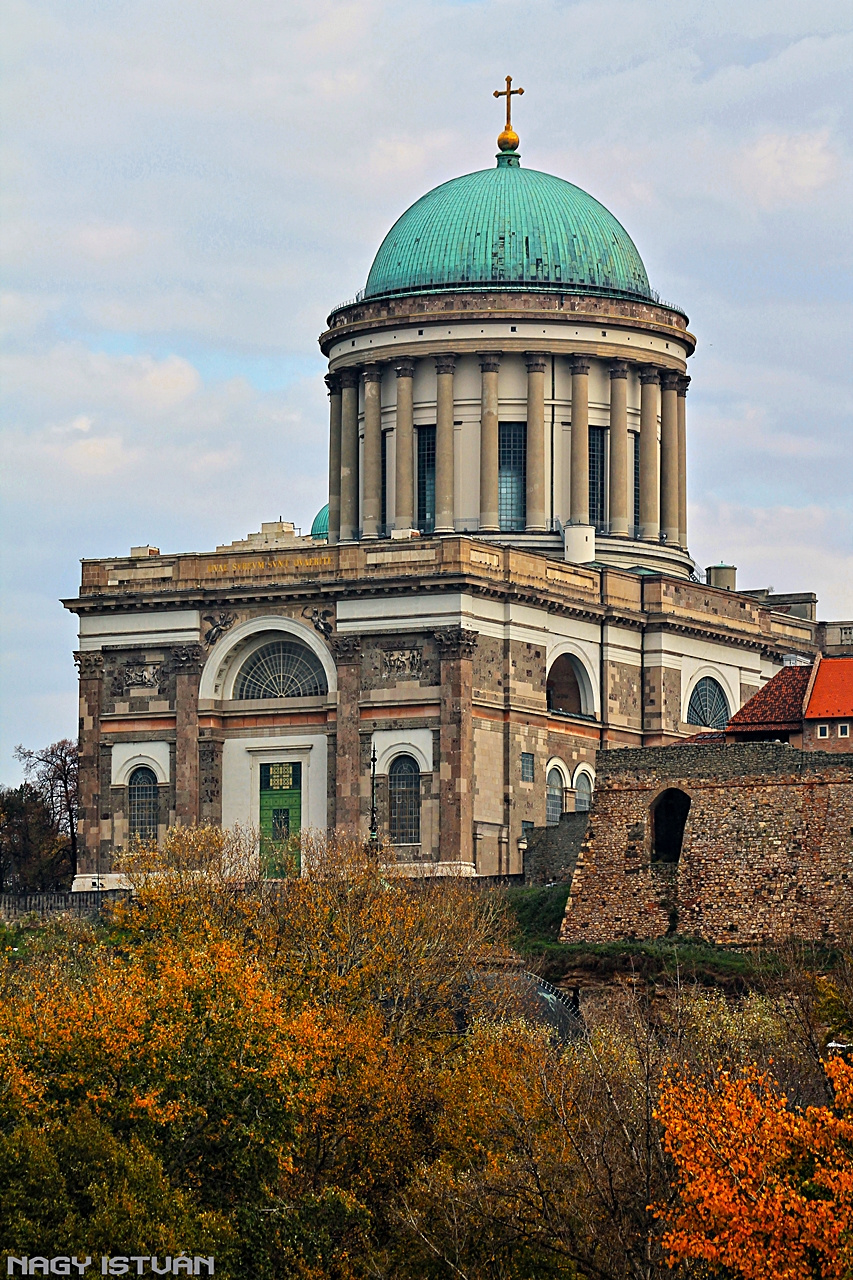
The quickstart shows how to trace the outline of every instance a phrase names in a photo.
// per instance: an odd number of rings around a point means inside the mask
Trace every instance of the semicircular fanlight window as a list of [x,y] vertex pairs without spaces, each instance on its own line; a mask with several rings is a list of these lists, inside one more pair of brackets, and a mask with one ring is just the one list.
[[294,698],[325,695],[328,691],[327,681],[321,662],[308,646],[295,639],[269,641],[254,652],[241,667],[235,682],[233,697],[238,700]]
[[730,717],[729,707],[721,685],[711,677],[703,677],[697,683],[690,696],[687,715],[687,723],[717,730],[725,729]]

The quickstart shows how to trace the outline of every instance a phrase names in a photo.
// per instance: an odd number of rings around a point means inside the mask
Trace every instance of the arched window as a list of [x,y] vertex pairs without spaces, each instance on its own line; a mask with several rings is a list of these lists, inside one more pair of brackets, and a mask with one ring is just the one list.
[[653,804],[652,811],[653,836],[652,847],[652,858],[654,862],[674,864],[679,862],[685,827],[691,803],[689,796],[678,788],[671,788],[664,791]]
[[558,825],[563,814],[564,790],[564,779],[559,769],[553,768],[547,773],[546,786],[546,825]]
[[420,844],[420,770],[416,761],[409,755],[400,755],[395,758],[390,767],[388,776],[389,788],[389,813],[390,839],[393,844]]
[[547,706],[550,711],[563,714],[582,715],[582,703],[580,687],[571,655],[563,654],[555,660],[547,676],[546,687]]
[[713,678],[706,676],[697,681],[689,700],[686,723],[718,730],[725,729],[730,717],[728,703],[721,685]]
[[577,776],[575,782],[575,808],[576,812],[585,812],[590,809],[592,796],[592,780],[589,774],[582,771]]
[[233,697],[237,699],[274,699],[325,695],[329,691],[325,672],[319,659],[307,645],[296,639],[276,639],[265,644],[250,655],[241,668],[235,681]]
[[158,832],[158,787],[156,775],[151,768],[142,766],[133,770],[128,781],[128,832],[130,839],[138,839],[144,841],[156,840]]

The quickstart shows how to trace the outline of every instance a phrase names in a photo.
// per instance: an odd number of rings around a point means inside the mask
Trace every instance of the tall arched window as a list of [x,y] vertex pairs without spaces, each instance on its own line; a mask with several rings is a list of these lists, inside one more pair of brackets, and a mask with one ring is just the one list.
[[585,772],[580,772],[575,781],[575,808],[576,812],[584,812],[589,810],[591,805],[592,791],[592,781],[589,775]]
[[578,715],[582,714],[582,703],[580,687],[571,655],[563,654],[555,660],[551,667],[546,680],[546,693],[548,709],[553,712]]
[[730,717],[730,712],[725,694],[720,684],[713,678],[706,676],[698,681],[691,694],[689,701],[686,722],[690,724],[717,730],[725,729]]
[[324,669],[319,659],[307,645],[295,638],[272,640],[255,650],[243,664],[235,681],[233,697],[238,700],[247,699],[274,699],[325,695],[329,691]]
[[558,825],[563,813],[564,789],[564,779],[559,769],[553,768],[547,773],[546,786],[546,825]]
[[402,755],[395,758],[390,767],[388,776],[389,788],[389,815],[390,839],[393,844],[420,844],[420,770],[416,761],[409,755]]
[[152,769],[142,766],[134,769],[130,776],[128,784],[128,830],[129,838],[145,841],[156,840],[158,832],[158,788],[156,776]]

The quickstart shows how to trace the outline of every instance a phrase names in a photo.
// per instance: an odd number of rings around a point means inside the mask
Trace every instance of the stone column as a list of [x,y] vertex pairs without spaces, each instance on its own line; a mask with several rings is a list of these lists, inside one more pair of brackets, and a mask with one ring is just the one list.
[[362,536],[363,540],[375,540],[378,536],[381,511],[381,368],[378,364],[364,367],[364,444],[363,455]]
[[473,838],[474,758],[471,704],[473,681],[473,657],[478,641],[478,633],[458,628],[447,628],[435,633],[440,655],[441,711],[439,742],[439,855],[442,862],[473,863]]
[[360,722],[359,707],[360,699],[362,638],[350,635],[340,636],[334,635],[331,640],[336,660],[338,689],[336,719],[336,810],[330,826],[355,830],[359,827],[361,782],[360,771]]
[[668,545],[677,546],[679,542],[679,497],[678,476],[679,472],[677,406],[677,388],[679,376],[675,371],[666,370],[661,372],[661,447],[660,464],[661,512],[661,531]]
[[571,524],[589,525],[589,484],[588,377],[590,362],[586,356],[574,356],[572,360],[571,446],[570,519]]
[[546,354],[538,352],[526,352],[527,376],[526,480],[526,532],[543,532],[547,529],[545,494],[545,410],[544,403]]
[[176,822],[180,825],[195,825],[199,817],[199,745],[198,700],[200,680],[205,658],[201,644],[178,646],[172,651],[171,664],[176,679],[175,700],[176,726],[175,803]]
[[358,396],[359,374],[357,369],[348,368],[341,371],[340,375],[342,409],[341,444],[341,496],[340,541],[351,542],[355,540],[358,527]]
[[78,749],[79,755],[78,862],[77,872],[95,873],[109,869],[101,858],[100,779],[100,733],[104,660],[101,652],[84,651],[73,654],[79,671],[79,728]]
[[454,488],[454,411],[453,380],[456,358],[455,353],[435,356],[437,380],[435,504],[435,534],[455,533]]
[[337,375],[329,373],[325,378],[330,400],[329,471],[329,500],[328,545],[333,546],[340,540],[341,476],[341,424],[342,420],[340,379]]
[[414,527],[413,420],[413,393],[414,359],[402,358],[395,365],[397,397],[395,441],[396,461],[396,506],[394,524],[397,529],[410,529]]
[[627,399],[627,382],[628,366],[626,361],[616,360],[611,363],[610,374],[609,475],[609,531],[612,536],[627,537],[629,532],[629,521]]
[[679,545],[686,551],[688,547],[687,518],[687,466],[686,443],[686,395],[691,380],[689,376],[683,375],[678,379],[677,398],[678,442],[678,479],[679,499],[678,503],[679,519]]
[[659,537],[660,522],[658,444],[658,411],[660,374],[657,368],[646,366],[640,370],[641,396],[640,450],[640,538],[657,541]]
[[480,353],[481,381],[480,462],[480,508],[479,527],[481,531],[499,531],[498,493],[498,382],[501,353]]

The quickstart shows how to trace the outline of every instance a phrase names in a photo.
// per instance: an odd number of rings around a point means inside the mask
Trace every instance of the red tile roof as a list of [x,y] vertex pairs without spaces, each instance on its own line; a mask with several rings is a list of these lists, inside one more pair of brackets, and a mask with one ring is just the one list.
[[728,725],[728,730],[740,730],[750,732],[777,730],[788,730],[801,727],[803,702],[813,668],[804,666],[785,666],[734,714]]
[[805,719],[827,718],[853,716],[853,658],[847,657],[823,658],[818,669],[806,712]]

